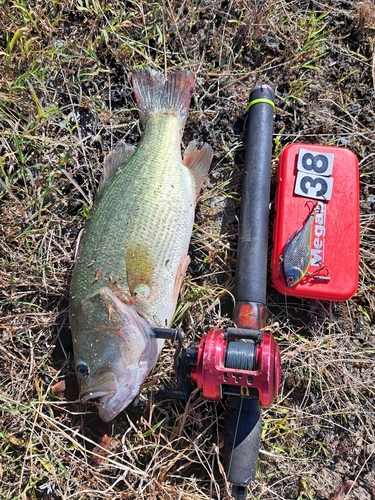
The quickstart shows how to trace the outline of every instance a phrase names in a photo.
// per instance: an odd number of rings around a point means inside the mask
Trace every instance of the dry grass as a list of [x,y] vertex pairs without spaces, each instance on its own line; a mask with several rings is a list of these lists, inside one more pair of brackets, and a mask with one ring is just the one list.
[[[287,143],[299,141],[347,146],[359,156],[361,177],[361,263],[358,295],[348,302],[330,304],[282,297],[269,286],[268,303],[275,335],[282,351],[284,377],[279,400],[263,414],[263,435],[257,479],[249,497],[255,499],[375,499],[375,293],[375,256],[374,3],[349,0],[302,1],[270,0],[123,2],[116,0],[70,0],[66,2],[0,0],[0,257],[1,331],[0,358],[0,499],[124,499],[167,500],[230,499],[222,467],[222,405],[207,402],[195,391],[187,404],[157,399],[159,387],[173,385],[171,345],[164,349],[161,359],[133,405],[110,424],[100,423],[94,404],[82,409],[77,399],[67,315],[67,297],[77,238],[94,198],[104,155],[121,139],[136,143],[140,135],[130,83],[131,69],[140,64],[168,70],[189,66],[197,75],[195,98],[184,138],[184,145],[193,137],[209,142],[215,150],[213,170],[200,200],[191,247],[192,262],[181,296],[175,324],[182,325],[193,341],[211,326],[225,324],[231,314],[240,177],[243,161],[243,128],[248,92],[259,81],[271,84],[277,93],[274,161]],[[65,381],[64,397],[57,391],[57,382]]]

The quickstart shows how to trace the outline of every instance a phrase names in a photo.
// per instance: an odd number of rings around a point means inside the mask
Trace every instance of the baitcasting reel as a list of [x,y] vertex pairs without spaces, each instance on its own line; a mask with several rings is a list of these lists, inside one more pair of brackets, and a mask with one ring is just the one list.
[[201,340],[198,348],[191,347],[185,348],[183,344],[184,335],[182,329],[154,329],[155,337],[173,340],[177,340],[178,346],[176,350],[174,367],[177,378],[183,391],[173,391],[170,395],[176,398],[187,398],[193,386],[190,382],[194,381],[206,399],[213,401],[219,401],[226,395],[258,398],[261,406],[266,407],[271,406],[278,393],[281,377],[281,366],[279,349],[271,333],[248,329],[231,327],[224,329],[212,328]]

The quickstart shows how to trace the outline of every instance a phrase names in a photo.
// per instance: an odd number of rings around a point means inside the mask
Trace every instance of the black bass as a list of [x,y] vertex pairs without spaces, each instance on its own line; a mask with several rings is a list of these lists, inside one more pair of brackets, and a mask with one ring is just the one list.
[[150,69],[137,71],[133,76],[133,87],[141,121],[146,127],[138,149],[122,142],[106,158],[98,192],[91,216],[85,228],[73,274],[70,295],[70,317],[75,359],[75,366],[80,387],[80,397],[83,402],[100,397],[99,414],[102,420],[110,421],[133,400],[150,371],[154,366],[164,342],[153,338],[152,327],[169,327],[173,317],[181,285],[190,260],[187,254],[193,226],[195,205],[199,192],[206,177],[212,160],[212,150],[206,143],[199,151],[193,141],[187,146],[183,161],[181,155],[181,137],[188,113],[194,85],[194,75],[188,71],[178,71],[166,78],[160,73]]

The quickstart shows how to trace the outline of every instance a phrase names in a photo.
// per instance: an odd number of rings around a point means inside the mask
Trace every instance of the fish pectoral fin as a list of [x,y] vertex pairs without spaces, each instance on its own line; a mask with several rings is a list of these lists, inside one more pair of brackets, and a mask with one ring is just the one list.
[[98,194],[102,192],[104,186],[107,185],[110,180],[114,178],[119,171],[119,167],[123,167],[127,164],[134,154],[136,149],[133,145],[126,143],[121,141],[105,158],[104,161],[102,174],[100,180],[98,191]]
[[195,141],[191,141],[186,148],[183,160],[183,164],[190,169],[195,183],[196,193],[196,198],[198,198],[199,193],[206,178],[212,161],[213,154],[213,150],[208,144],[204,144],[202,148],[199,151]]
[[180,290],[185,277],[186,272],[189,264],[191,260],[189,255],[186,255],[181,258],[177,271],[174,284],[173,294],[173,298],[176,302],[177,301]]
[[152,277],[154,266],[154,259],[147,246],[140,244],[133,244],[127,246],[125,253],[127,280],[128,286],[132,297],[139,297],[146,298],[151,294],[152,284]]

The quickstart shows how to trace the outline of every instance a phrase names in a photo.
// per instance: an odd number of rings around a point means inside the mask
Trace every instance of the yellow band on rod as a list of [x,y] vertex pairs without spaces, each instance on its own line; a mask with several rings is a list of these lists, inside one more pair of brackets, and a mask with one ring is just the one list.
[[266,103],[272,106],[273,109],[275,109],[275,105],[273,101],[269,99],[263,98],[258,98],[260,99],[255,99],[251,101],[248,105],[248,109],[255,104],[260,103]]

